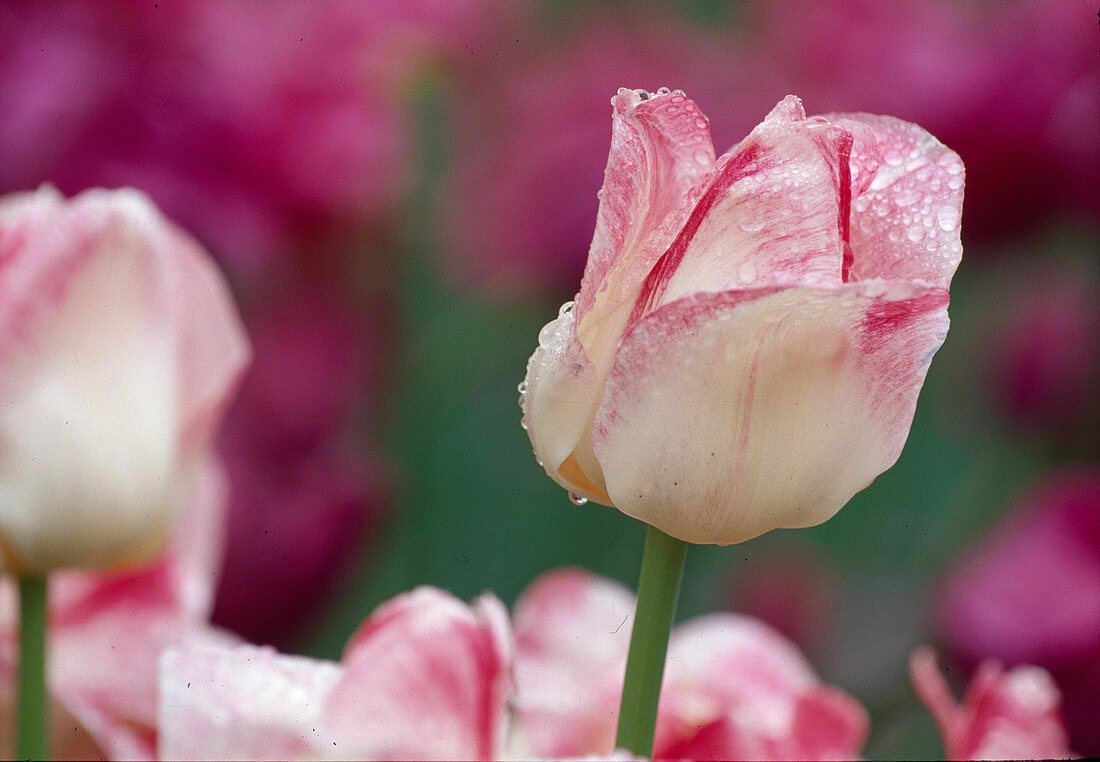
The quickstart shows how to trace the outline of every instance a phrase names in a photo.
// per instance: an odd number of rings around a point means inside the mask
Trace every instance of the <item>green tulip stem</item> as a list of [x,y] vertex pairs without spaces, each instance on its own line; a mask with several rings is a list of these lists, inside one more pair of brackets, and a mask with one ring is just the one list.
[[619,715],[616,747],[648,759],[652,756],[658,704],[665,664],[669,637],[675,615],[682,579],[687,546],[685,542],[669,536],[652,526],[648,526],[638,588],[638,600],[629,648]]
[[20,652],[18,672],[16,727],[16,759],[48,759],[48,739],[47,694],[45,682],[46,608],[47,580],[43,577],[20,577],[19,582],[20,608]]

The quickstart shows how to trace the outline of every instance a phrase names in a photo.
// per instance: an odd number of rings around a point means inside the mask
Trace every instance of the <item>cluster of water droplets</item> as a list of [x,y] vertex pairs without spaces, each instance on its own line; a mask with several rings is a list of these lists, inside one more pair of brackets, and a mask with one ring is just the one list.
[[938,269],[956,261],[961,248],[956,236],[960,223],[958,197],[963,186],[963,167],[957,156],[942,149],[932,136],[926,135],[912,146],[900,135],[895,145],[885,145],[883,159],[868,191],[853,201],[854,222],[860,233],[872,238],[884,233],[889,243],[915,245],[937,259],[932,265]]

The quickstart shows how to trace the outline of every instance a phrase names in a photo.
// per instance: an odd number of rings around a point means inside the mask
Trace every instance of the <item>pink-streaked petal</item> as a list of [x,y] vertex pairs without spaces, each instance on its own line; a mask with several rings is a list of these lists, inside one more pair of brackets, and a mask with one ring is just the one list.
[[521,752],[546,759],[610,753],[614,746],[620,689],[633,621],[635,595],[623,586],[580,569],[563,569],[544,574],[531,584],[517,602],[513,615],[516,641],[515,675],[517,692],[515,704],[519,739],[514,743]]
[[[197,643],[165,652],[160,663],[159,757],[166,760],[221,759],[291,760],[317,757],[319,749],[329,750],[334,740],[321,722],[325,699],[340,678],[341,668],[334,663],[296,656],[280,655],[273,648],[241,645],[232,648],[204,643]],[[341,756],[339,747],[333,747],[330,755]]]
[[933,716],[941,730],[947,759],[1065,759],[1073,756],[1059,713],[1061,697],[1050,675],[1041,668],[1025,665],[1007,671],[995,659],[983,662],[972,679],[961,704],[956,702],[939,669],[935,655],[930,649],[920,648],[911,655],[909,669],[915,691]]
[[54,696],[112,759],[147,759],[155,752],[158,659],[164,649],[182,644],[203,628],[212,603],[219,556],[224,485],[218,466],[209,461],[196,476],[189,509],[166,553],[144,566],[111,572],[61,572],[52,576],[50,611],[52,629],[50,687]]
[[539,334],[539,346],[529,360],[520,401],[523,411],[522,425],[526,429],[538,462],[552,479],[571,492],[603,504],[611,503],[603,487],[603,478],[599,465],[591,451],[590,436],[590,418],[599,402],[603,380],[576,336],[576,319],[572,305],[564,305],[558,318],[545,326]]
[[[576,307],[580,322],[598,300],[607,298],[620,303],[624,294],[636,289],[652,261],[639,264],[635,260],[645,257],[647,237],[658,228],[669,213],[681,206],[689,189],[714,167],[715,156],[707,121],[695,104],[681,93],[664,90],[651,95],[623,88],[612,100],[613,114],[611,148],[605,173],[595,232]],[[615,282],[606,282],[612,275]]]
[[672,634],[655,751],[660,758],[727,759],[847,759],[857,757],[867,737],[869,725],[865,710],[850,696],[820,683],[807,661],[790,641],[756,619],[732,614],[715,614],[695,619],[678,626]]
[[775,528],[810,526],[826,520],[897,459],[905,442],[925,370],[947,332],[947,290],[906,283],[863,282],[821,287],[778,283],[768,288],[690,296],[645,316],[623,339],[593,426],[593,444],[615,507],[687,542],[728,544],[743,541]]
[[893,117],[854,113],[826,115],[828,121],[850,131],[854,138],[851,162],[855,190],[852,203],[851,244],[854,257],[851,272],[852,279],[920,280],[946,288],[959,263],[962,251],[959,238],[964,182],[964,167],[960,157],[919,126]]
[[774,272],[797,278],[819,278],[840,283],[849,221],[851,134],[820,119],[806,119],[799,100],[789,95],[739,145],[719,160],[718,168],[675,240],[652,269],[633,308],[631,323],[658,306],[695,292],[713,292],[765,283]]
[[471,607],[439,589],[423,587],[395,598],[375,611],[349,642],[342,661],[345,671],[325,702],[324,721],[338,743],[337,754],[376,759],[495,759],[503,749],[506,724],[506,703],[511,691],[510,669],[512,653],[506,612],[498,599],[485,594]]

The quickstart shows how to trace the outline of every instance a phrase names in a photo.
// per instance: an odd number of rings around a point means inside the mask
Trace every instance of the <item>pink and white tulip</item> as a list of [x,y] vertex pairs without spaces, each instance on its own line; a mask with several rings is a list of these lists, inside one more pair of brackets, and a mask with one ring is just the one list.
[[653,95],[624,89],[614,98],[613,137],[590,256],[576,301],[542,330],[525,379],[524,422],[537,456],[551,477],[572,493],[618,509],[680,539],[700,543],[734,544],[779,527],[804,527],[824,522],[901,455],[928,364],[947,333],[948,284],[961,256],[959,232],[964,169],[959,157],[918,126],[888,117],[854,113],[807,119],[798,98],[786,97],[741,143],[716,160],[706,118],[684,94],[663,90]]
[[248,355],[247,342],[225,282],[200,245],[162,217],[146,196],[134,190],[90,190],[68,201],[50,187],[0,199],[0,437],[5,443],[0,462],[0,569],[22,575],[40,575],[64,567],[107,567],[149,559],[162,549],[182,509],[196,472],[209,454],[214,431]]
[[159,755],[165,759],[291,759],[316,758],[411,759],[493,759],[502,754],[506,728],[512,654],[506,611],[496,597],[482,596],[471,608],[438,589],[423,587],[395,598],[377,610],[351,639],[340,663],[278,654],[271,648],[243,645],[232,648],[202,645],[166,651],[161,663],[159,722]]
[[[712,614],[678,625],[672,633],[658,718],[654,759],[844,759],[858,757],[868,733],[868,717],[859,703],[845,693],[821,683],[795,645],[756,619],[730,614]],[[515,755],[554,758],[612,754],[617,716],[635,603],[634,595],[623,586],[577,569],[549,572],[532,584],[517,603],[515,614],[516,650],[516,729],[512,744]]]
[[934,717],[942,733],[947,758],[954,760],[990,759],[1064,759],[1073,757],[1059,713],[1060,695],[1050,675],[1043,668],[1026,665],[1007,670],[996,660],[984,661],[968,687],[962,705],[957,704],[937,666],[935,654],[930,649],[919,649],[910,658],[910,674],[916,692]]

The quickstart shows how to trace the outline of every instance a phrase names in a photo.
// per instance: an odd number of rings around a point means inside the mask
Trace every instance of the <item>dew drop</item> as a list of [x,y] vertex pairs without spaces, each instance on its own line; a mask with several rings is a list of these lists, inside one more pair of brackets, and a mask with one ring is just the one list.
[[527,381],[521,381],[517,387],[517,391],[518,391],[520,395],[524,395],[527,390]]
[[895,203],[899,206],[908,206],[920,200],[921,195],[918,191],[911,189],[906,189],[897,194],[894,199]]
[[936,214],[938,224],[941,230],[948,232],[952,231],[957,227],[959,219],[958,212],[952,207],[946,206],[939,209]]
[[694,160],[700,165],[705,166],[709,166],[711,163],[711,159],[709,153],[703,148],[697,148],[693,155]]
[[738,269],[737,276],[738,282],[743,285],[747,285],[755,281],[758,273],[756,265],[751,261],[746,261],[741,264]]
[[541,347],[545,348],[550,345],[556,333],[557,327],[557,321],[552,321],[544,326],[540,331],[538,335],[538,342]]
[[561,317],[572,311],[574,305],[574,301],[568,301],[563,303],[559,309],[558,316]]
[[662,87],[658,89],[657,94],[660,95],[667,95],[671,92],[670,91],[668,87]]
[[588,499],[584,497],[571,492],[567,492],[569,501],[577,506],[581,506],[585,505],[588,501]]
[[925,232],[923,228],[917,226],[913,226],[908,231],[908,236],[909,240],[915,243],[921,241],[925,236]]

